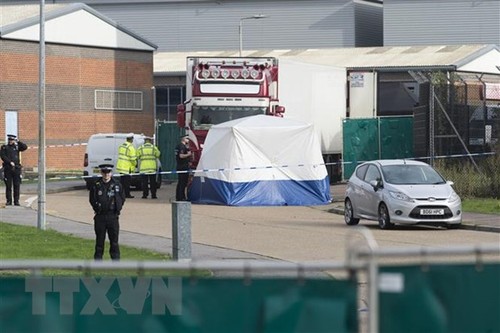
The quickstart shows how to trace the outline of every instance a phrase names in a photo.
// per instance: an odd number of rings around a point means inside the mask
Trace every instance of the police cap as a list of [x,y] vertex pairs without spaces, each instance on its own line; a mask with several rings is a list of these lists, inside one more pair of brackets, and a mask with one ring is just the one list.
[[102,172],[107,173],[112,171],[113,167],[113,165],[111,164],[101,164],[98,166],[101,171]]
[[7,136],[8,140],[16,140],[17,136],[12,134],[8,134]]
[[128,139],[133,139],[134,135],[133,133],[128,133],[126,137]]

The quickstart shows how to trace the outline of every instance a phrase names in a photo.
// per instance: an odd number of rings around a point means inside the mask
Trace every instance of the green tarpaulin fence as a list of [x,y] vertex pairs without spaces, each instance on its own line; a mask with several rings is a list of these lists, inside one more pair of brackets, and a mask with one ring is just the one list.
[[135,332],[292,332],[357,332],[356,282],[325,279],[204,279],[146,277],[138,278],[123,277],[83,278],[72,277],[60,278],[0,278],[0,332]]
[[[357,280],[281,278],[200,278],[165,277],[7,277],[0,279],[0,332],[218,332],[358,332]],[[438,332],[491,333],[500,332],[500,263],[478,263],[469,264],[427,264],[423,265],[378,267],[378,307],[368,303],[368,313],[378,313],[379,332]]]
[[484,265],[437,265],[381,268],[379,272],[379,332],[388,333],[413,332],[417,333],[424,332],[429,333],[440,332],[489,333],[500,332],[500,264],[486,264]]
[[[166,172],[176,170],[175,147],[180,142],[179,138],[181,134],[185,134],[184,133],[183,129],[179,128],[176,123],[157,122],[157,145],[161,152],[160,160],[162,165],[162,171]],[[177,174],[164,174],[163,179],[173,180],[177,180]]]
[[380,159],[402,158],[413,157],[413,117],[379,117],[377,118],[372,118],[352,119],[348,118],[343,120],[343,178],[348,179],[352,174],[358,162]]

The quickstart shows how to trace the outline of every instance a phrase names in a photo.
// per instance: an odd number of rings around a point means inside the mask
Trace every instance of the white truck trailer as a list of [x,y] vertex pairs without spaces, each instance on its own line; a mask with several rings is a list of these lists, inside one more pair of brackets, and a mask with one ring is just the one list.
[[293,60],[282,57],[279,61],[279,102],[287,109],[284,113],[284,118],[296,119],[312,123],[320,140],[323,157],[327,167],[331,182],[342,180],[342,166],[341,162],[343,145],[342,130],[342,121],[346,116],[347,84],[346,69],[332,66],[319,65],[302,61]]

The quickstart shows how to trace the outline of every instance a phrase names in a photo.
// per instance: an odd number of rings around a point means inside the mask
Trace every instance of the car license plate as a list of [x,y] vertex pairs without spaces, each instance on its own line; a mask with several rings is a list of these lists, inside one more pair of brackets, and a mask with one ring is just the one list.
[[98,168],[94,168],[93,170],[94,174],[99,174],[100,173],[100,169]]
[[444,215],[444,209],[421,209],[420,212],[421,215]]

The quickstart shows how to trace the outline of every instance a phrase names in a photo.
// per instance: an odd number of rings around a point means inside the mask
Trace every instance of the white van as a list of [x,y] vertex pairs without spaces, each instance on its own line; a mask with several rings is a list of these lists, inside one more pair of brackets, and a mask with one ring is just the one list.
[[[99,133],[91,136],[88,141],[85,155],[84,156],[84,168],[83,175],[89,189],[91,184],[91,183],[101,176],[100,170],[98,166],[102,164],[111,164],[114,166],[113,170],[113,174],[116,174],[115,168],[118,158],[118,148],[126,139],[129,133],[113,133],[105,134]],[[133,144],[136,149],[144,143],[145,136],[142,134],[134,134]],[[141,189],[141,180],[139,176],[132,176],[131,185],[137,189]],[[162,179],[161,176],[161,164],[158,160],[159,167],[157,177],[157,188],[160,188]]]

